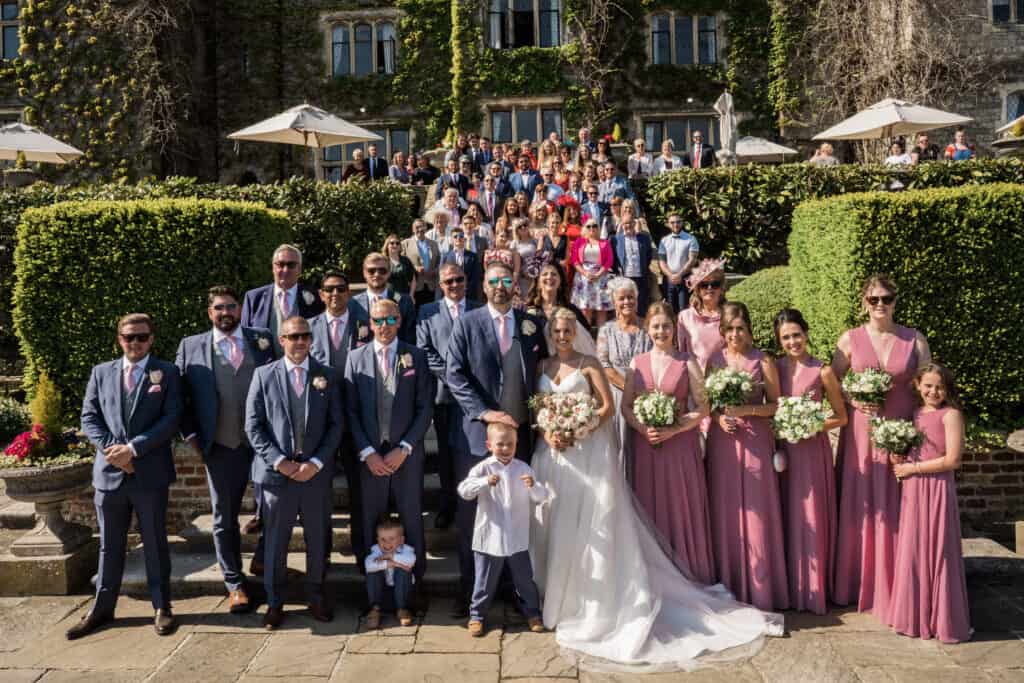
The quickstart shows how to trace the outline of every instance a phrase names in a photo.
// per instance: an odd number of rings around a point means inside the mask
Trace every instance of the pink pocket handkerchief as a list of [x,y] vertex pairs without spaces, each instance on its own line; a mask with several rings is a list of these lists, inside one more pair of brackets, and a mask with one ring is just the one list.
[[163,390],[162,389],[161,385],[157,384],[153,385],[151,385],[148,390],[147,393],[159,393]]
[[416,370],[414,369],[410,369],[403,372],[402,375],[404,377],[414,376],[416,374]]

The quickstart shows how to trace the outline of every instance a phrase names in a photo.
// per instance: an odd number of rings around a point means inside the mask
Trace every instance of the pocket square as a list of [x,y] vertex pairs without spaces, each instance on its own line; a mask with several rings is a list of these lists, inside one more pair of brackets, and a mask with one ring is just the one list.
[[533,352],[535,353],[539,351],[539,345],[535,345],[533,348]]
[[417,373],[415,369],[411,369],[404,371],[402,374],[403,377],[413,376]]
[[155,385],[151,385],[148,390],[147,393],[159,393],[163,390],[162,389],[161,385],[157,384]]

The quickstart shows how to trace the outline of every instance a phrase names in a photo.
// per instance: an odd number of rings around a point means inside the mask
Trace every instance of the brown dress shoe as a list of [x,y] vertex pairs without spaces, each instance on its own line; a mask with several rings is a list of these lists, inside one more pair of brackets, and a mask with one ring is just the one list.
[[253,517],[243,526],[242,533],[248,535],[257,533],[262,530],[262,520],[258,517]]
[[315,620],[326,623],[332,621],[333,617],[333,611],[321,604],[312,603],[308,607],[310,614]]
[[528,626],[530,631],[534,633],[541,633],[545,632],[545,628],[543,624],[542,619],[538,617],[533,617],[528,620]]
[[268,607],[267,611],[264,617],[263,622],[265,629],[269,631],[277,629],[284,622],[284,613],[282,608]]
[[397,617],[401,626],[406,627],[413,625],[413,615],[409,610],[405,609],[398,609],[397,612]]
[[469,633],[472,637],[482,637],[484,634],[484,626],[482,621],[476,620],[475,619],[469,621],[467,626]]
[[376,605],[370,609],[365,618],[364,625],[367,630],[375,630],[380,628],[381,618],[381,610]]
[[93,612],[89,612],[81,618],[79,622],[66,631],[66,639],[73,640],[86,636],[114,620],[113,614],[97,614]]
[[251,606],[249,598],[244,588],[240,588],[229,593],[229,612],[235,614],[246,613],[251,610]]
[[154,627],[157,634],[163,636],[172,634],[177,626],[177,621],[169,608],[155,610]]

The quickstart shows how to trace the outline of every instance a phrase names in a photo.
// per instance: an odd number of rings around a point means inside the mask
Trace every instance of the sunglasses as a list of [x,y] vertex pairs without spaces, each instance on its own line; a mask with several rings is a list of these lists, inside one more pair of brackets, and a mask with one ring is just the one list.
[[237,309],[238,305],[237,303],[225,303],[221,304],[215,304],[211,306],[212,309],[219,312],[226,311],[233,311]]
[[465,234],[460,232],[458,233],[452,233],[451,237],[452,237],[453,240],[465,239]]
[[886,305],[886,306],[890,305],[894,302],[896,297],[893,295],[886,295],[882,296],[866,296],[865,299],[870,305],[875,306],[880,303]]
[[496,277],[488,279],[488,284],[492,287],[496,287],[500,285],[505,288],[511,288],[513,284],[513,278],[509,276],[503,277]]
[[335,293],[344,293],[348,291],[349,287],[346,285],[341,284],[339,285],[325,286],[321,287],[321,291],[328,294]]
[[704,281],[699,284],[700,289],[710,290],[719,289],[723,286],[723,281],[719,280],[711,280],[709,281]]
[[596,191],[588,191],[587,194],[589,196],[598,196],[598,192]]
[[377,326],[392,325],[396,325],[398,321],[397,317],[393,316],[389,316],[385,317],[375,317],[371,318],[371,322]]
[[303,340],[309,340],[312,336],[311,332],[301,332],[299,333],[283,334],[281,335],[283,338],[293,342]]
[[140,342],[143,343],[148,342],[151,336],[151,333],[136,333],[132,334],[121,334],[119,335],[121,339],[128,343]]
[[450,286],[459,284],[463,284],[466,280],[465,276],[458,276],[451,278],[441,281],[443,285]]
[[366,272],[371,275],[383,275],[389,272],[389,268],[377,267],[366,267]]
[[296,261],[278,261],[274,263],[275,267],[283,269],[293,269],[298,267],[299,263]]

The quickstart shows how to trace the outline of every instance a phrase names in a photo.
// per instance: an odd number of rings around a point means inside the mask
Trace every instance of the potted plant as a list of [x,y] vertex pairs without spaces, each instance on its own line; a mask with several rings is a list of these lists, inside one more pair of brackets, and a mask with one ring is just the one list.
[[[92,537],[89,528],[65,521],[61,509],[63,501],[89,486],[94,455],[91,445],[72,430],[65,432],[61,427],[61,399],[59,391],[44,372],[39,378],[34,398],[26,412],[31,416],[31,424],[28,429],[16,435],[0,456],[0,477],[5,481],[6,495],[13,500],[34,503],[36,515],[36,526],[11,545],[10,552],[15,556],[31,557],[69,554]],[[17,410],[8,403],[5,408],[6,416],[17,415]]]

